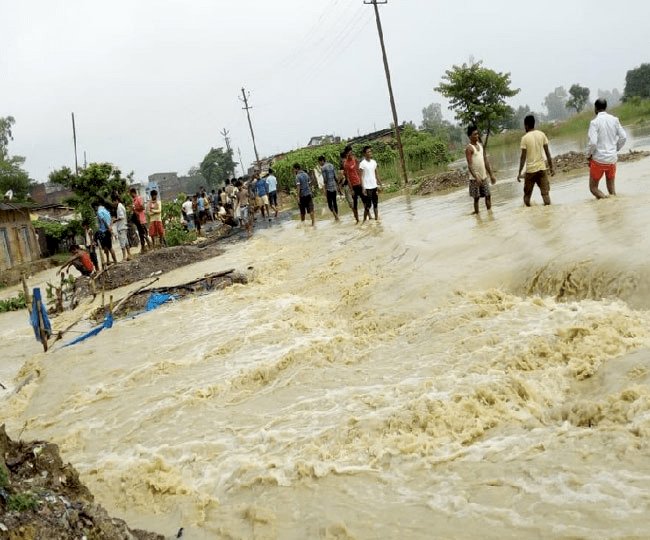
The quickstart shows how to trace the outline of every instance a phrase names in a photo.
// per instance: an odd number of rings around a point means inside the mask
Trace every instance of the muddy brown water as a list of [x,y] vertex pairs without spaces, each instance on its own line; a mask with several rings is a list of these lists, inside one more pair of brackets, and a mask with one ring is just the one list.
[[[0,379],[7,384],[0,415],[12,435],[56,441],[103,506],[135,527],[171,534],[183,525],[186,538],[644,538],[650,536],[650,234],[650,159],[619,165],[618,198],[593,201],[583,176],[554,178],[551,206],[521,207],[521,185],[504,176],[493,189],[493,213],[470,217],[471,200],[465,191],[425,198],[398,197],[382,205],[382,222],[354,227],[348,214],[336,225],[322,210],[315,230],[289,221],[259,232],[248,242],[229,245],[222,256],[171,272],[162,284],[180,283],[223,268],[256,267],[253,282],[175,303],[117,325],[83,344],[42,354],[20,314],[1,314],[2,365]],[[32,374],[38,374],[15,395],[11,390]]]

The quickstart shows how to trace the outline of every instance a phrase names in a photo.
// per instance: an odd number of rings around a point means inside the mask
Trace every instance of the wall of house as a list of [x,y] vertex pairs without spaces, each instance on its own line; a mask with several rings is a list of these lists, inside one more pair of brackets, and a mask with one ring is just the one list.
[[40,258],[40,250],[34,229],[31,223],[28,210],[0,210],[0,270],[6,270],[20,264],[33,261]]

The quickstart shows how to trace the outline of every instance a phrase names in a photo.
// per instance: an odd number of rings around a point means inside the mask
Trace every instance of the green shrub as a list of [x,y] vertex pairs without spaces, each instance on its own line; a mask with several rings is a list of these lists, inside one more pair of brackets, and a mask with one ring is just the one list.
[[7,509],[10,511],[16,511],[21,512],[35,509],[38,504],[36,497],[32,493],[27,492],[8,496],[7,503]]
[[166,225],[165,234],[165,239],[168,246],[176,246],[191,243],[197,239],[197,235],[195,231],[186,231],[180,221],[174,221]]
[[23,292],[19,292],[18,296],[10,298],[4,300],[0,300],[0,313],[12,311],[16,311],[27,307],[25,297]]

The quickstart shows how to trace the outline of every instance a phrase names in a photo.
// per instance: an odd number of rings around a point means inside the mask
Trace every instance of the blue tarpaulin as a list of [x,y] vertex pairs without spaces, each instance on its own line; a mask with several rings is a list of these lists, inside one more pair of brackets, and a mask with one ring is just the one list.
[[65,347],[73,345],[83,341],[100,333],[103,329],[107,328],[111,328],[113,324],[113,317],[109,312],[105,317],[103,323],[99,326],[88,332],[76,338],[70,342],[65,345]]
[[41,341],[39,319],[39,314],[42,321],[43,327],[45,330],[48,338],[51,336],[52,330],[45,305],[42,301],[40,288],[34,288],[33,290],[32,309],[30,317],[30,323],[34,330],[37,341]]
[[147,302],[145,310],[147,311],[151,311],[157,308],[163,304],[171,300],[175,299],[174,295],[163,293],[156,293],[152,292]]

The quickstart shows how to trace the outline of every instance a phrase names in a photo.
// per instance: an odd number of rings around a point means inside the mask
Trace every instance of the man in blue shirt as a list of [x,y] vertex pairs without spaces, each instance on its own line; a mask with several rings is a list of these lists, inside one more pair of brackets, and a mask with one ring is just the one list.
[[101,204],[97,202],[93,202],[92,207],[96,212],[98,225],[98,229],[94,237],[96,243],[99,243],[104,253],[106,264],[110,264],[110,257],[112,255],[113,263],[117,263],[115,251],[112,246],[112,238],[113,234],[112,227],[112,219],[108,210]]
[[334,167],[331,163],[327,162],[325,156],[319,156],[318,161],[322,172],[327,199],[327,203],[330,210],[333,214],[336,221],[339,221],[337,199],[337,195],[340,190],[336,177],[336,173]]
[[315,224],[315,216],[313,200],[309,175],[301,168],[300,164],[297,163],[293,165],[293,171],[295,175],[295,181],[298,193],[298,199],[301,218],[301,222],[305,221],[307,211],[310,215],[313,227]]
[[256,207],[260,208],[263,218],[268,217],[270,222],[269,197],[268,198],[269,189],[268,184],[265,178],[258,178],[255,186],[256,196]]
[[277,185],[277,179],[274,175],[273,169],[269,169],[269,172],[266,178],[269,194],[268,192],[269,203],[270,207],[274,209],[275,216],[277,219],[278,213]]

